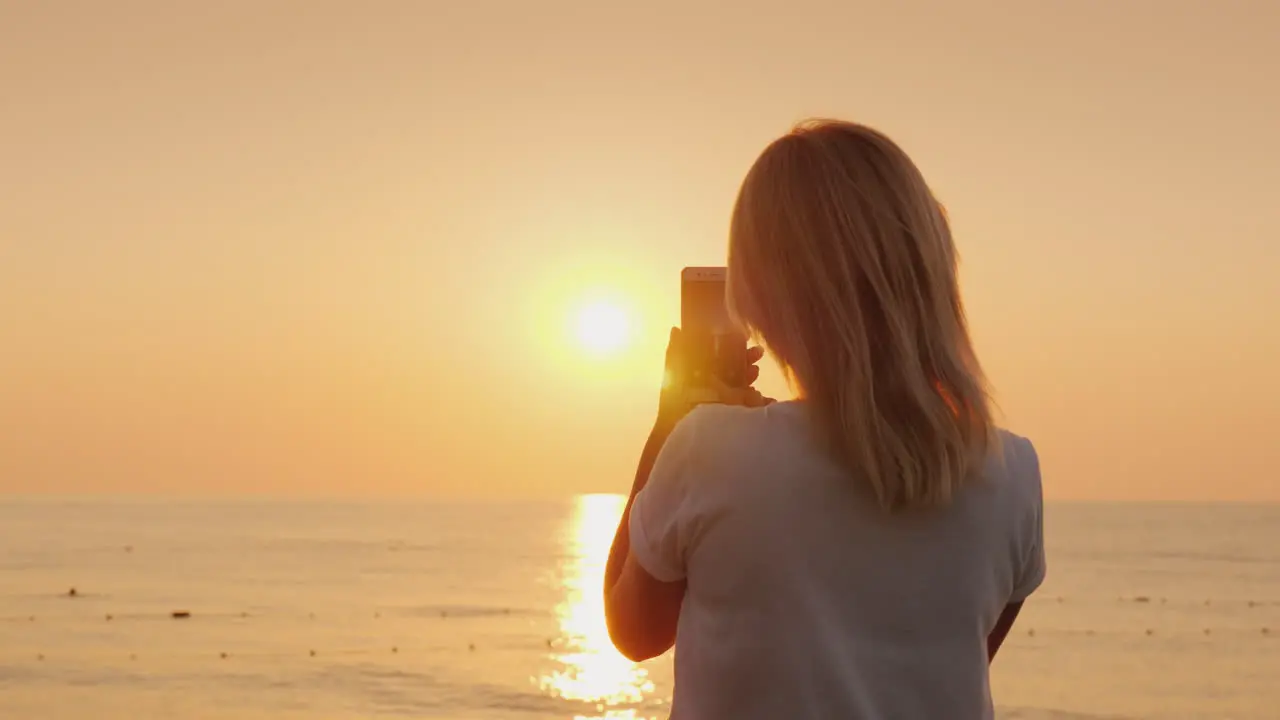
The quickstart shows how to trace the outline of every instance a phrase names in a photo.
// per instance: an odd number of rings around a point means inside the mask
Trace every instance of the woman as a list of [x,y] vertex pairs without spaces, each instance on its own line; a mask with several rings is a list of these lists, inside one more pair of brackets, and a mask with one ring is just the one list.
[[[767,147],[743,182],[730,225],[728,301],[738,322],[767,348],[793,384],[798,400],[771,404],[753,391],[725,391],[720,403],[687,410],[676,387],[666,387],[605,572],[606,611],[611,638],[622,653],[639,662],[676,647],[673,718],[863,718],[956,719],[993,717],[987,668],[1023,602],[1044,578],[1041,484],[1037,456],[1029,440],[995,429],[985,381],[968,334],[958,287],[956,253],[945,214],[912,161],[888,137],[858,124],[824,121],[805,124]],[[668,363],[679,360],[679,334],[673,331]]]

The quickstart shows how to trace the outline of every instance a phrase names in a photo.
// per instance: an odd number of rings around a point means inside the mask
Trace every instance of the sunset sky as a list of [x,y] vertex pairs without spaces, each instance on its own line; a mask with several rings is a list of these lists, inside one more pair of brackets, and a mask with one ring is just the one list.
[[[0,2],[0,494],[340,497],[534,497],[626,489],[653,410],[666,328],[678,321],[680,267],[723,262],[730,206],[743,173],[766,143],[806,116],[834,116],[873,124],[899,141],[920,165],[954,220],[970,321],[1008,426],[1038,443],[1050,499],[1280,500],[1280,2],[1245,1],[899,2],[316,2],[50,2]],[[629,319],[625,348],[598,353],[574,335],[585,310]],[[773,371],[764,389],[786,392]]]

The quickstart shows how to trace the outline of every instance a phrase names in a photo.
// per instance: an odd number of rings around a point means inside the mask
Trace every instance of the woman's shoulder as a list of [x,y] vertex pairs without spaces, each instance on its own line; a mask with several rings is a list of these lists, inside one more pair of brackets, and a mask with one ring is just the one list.
[[738,446],[745,442],[779,436],[802,421],[797,402],[785,401],[758,407],[749,407],[711,403],[699,405],[691,411],[681,423],[698,436],[700,444],[714,445],[720,443],[727,443]]
[[998,451],[992,454],[992,460],[988,465],[986,474],[988,480],[993,480],[1006,487],[1025,500],[1035,503],[1039,502],[1042,495],[1042,484],[1039,455],[1033,442],[1029,438],[999,427],[996,434],[999,440]]
[[731,474],[736,476],[751,475],[752,471],[775,465],[781,460],[809,455],[812,451],[812,439],[805,425],[805,415],[795,402],[777,402],[763,407],[748,407],[717,404],[699,405],[683,419],[673,435],[677,445],[685,449],[691,461],[696,461],[703,472]]
[[1034,471],[1038,475],[1039,467],[1039,456],[1033,442],[1028,438],[1003,428],[997,428],[996,434],[999,440],[999,456],[1003,465],[1012,468],[1017,471],[1028,472]]

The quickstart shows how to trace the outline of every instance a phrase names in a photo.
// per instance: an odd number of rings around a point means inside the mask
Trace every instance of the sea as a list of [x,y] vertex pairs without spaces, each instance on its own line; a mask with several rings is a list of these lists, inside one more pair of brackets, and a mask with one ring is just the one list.
[[[0,500],[0,718],[7,720],[117,720],[145,718],[226,720],[400,718],[624,719],[666,718],[673,687],[671,655],[634,665],[613,651],[605,630],[599,582],[624,497],[593,495],[544,502],[418,502],[346,503],[251,501]],[[1021,616],[991,672],[998,717],[1006,720],[1280,718],[1280,506],[1232,505],[1050,504],[1045,514],[1050,575]]]

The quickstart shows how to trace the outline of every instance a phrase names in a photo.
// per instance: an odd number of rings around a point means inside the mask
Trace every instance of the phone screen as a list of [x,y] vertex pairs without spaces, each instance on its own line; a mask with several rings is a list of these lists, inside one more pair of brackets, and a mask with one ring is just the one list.
[[732,387],[739,387],[745,384],[746,358],[746,339],[730,319],[725,301],[725,283],[723,279],[687,279],[682,282],[682,335],[685,346],[685,357],[688,364],[683,373],[685,381],[692,387],[705,387],[709,385],[711,377],[718,377],[720,381]]

